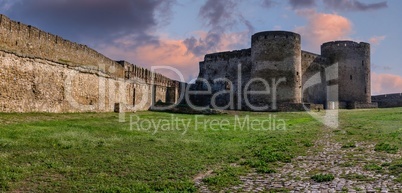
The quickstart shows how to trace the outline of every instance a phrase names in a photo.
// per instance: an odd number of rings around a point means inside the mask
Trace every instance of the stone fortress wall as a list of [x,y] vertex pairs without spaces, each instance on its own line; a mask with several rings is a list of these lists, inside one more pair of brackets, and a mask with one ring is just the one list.
[[114,61],[86,46],[68,41],[58,36],[42,31],[35,27],[11,20],[4,15],[0,15],[0,112],[109,112],[115,110],[115,104],[125,104],[126,110],[147,110],[157,101],[175,103],[179,96],[181,83],[124,61]]
[[[248,81],[251,78],[249,73],[239,75],[238,71],[243,72],[249,72],[252,66],[251,59],[251,49],[246,49],[244,50],[239,50],[228,52],[209,54],[205,56],[205,60],[202,62],[200,62],[200,73],[199,77],[208,82],[212,82],[215,80],[216,82],[212,84],[212,92],[218,92],[226,89],[230,87],[236,93],[241,93],[244,89],[244,84],[237,84],[239,83]],[[237,95],[232,99],[230,99],[230,94],[223,94],[215,99],[210,98],[212,96],[198,95],[191,100],[195,100],[195,104],[201,106],[205,106],[209,105],[212,99],[219,107],[227,106],[227,101],[232,100],[234,105],[240,103],[240,105],[245,106],[244,101],[238,99]],[[201,84],[195,84],[193,90],[207,90],[205,84],[199,83]],[[227,79],[232,81],[233,85],[229,85],[222,79]],[[237,65],[241,62],[241,66]]]
[[308,103],[321,104],[325,104],[327,97],[326,92],[327,94],[327,89],[325,69],[331,64],[328,59],[316,54],[305,51],[301,51],[302,61],[301,59],[302,75],[302,85],[306,85],[306,83],[311,77],[318,76],[320,84],[313,85],[309,87],[302,91],[303,95],[303,102]]
[[321,46],[321,55],[329,59],[331,64],[337,62],[339,67],[338,69],[339,79],[339,98],[346,102],[358,102],[371,103],[371,81],[370,77],[371,73],[370,44],[363,42],[359,43],[348,41],[338,41],[325,43]]
[[374,96],[372,96],[372,100],[373,102],[377,102],[379,107],[382,108],[383,108],[402,107],[402,93],[397,93],[393,94],[389,94]]
[[[281,77],[287,80],[280,83],[280,89],[278,89],[276,94],[272,93],[267,97],[263,95],[254,95],[250,98],[252,105],[258,105],[271,103],[275,100],[280,103],[301,103],[301,39],[299,34],[288,32],[261,32],[253,35],[251,45],[252,54],[251,55],[252,64],[251,75],[252,78],[260,78],[266,81],[273,87],[277,83],[273,83],[275,78],[275,82],[279,82]],[[264,90],[264,85],[260,82],[251,87],[252,90]]]
[[[0,84],[0,112],[109,112],[115,110],[116,105],[123,106],[128,110],[147,110],[158,101],[169,103],[177,103],[180,97],[182,83],[124,61],[114,61],[86,46],[72,42],[25,24],[11,20],[4,15],[0,15]],[[297,33],[280,31],[270,31],[253,34],[251,48],[227,52],[207,54],[200,64],[199,81],[191,86],[192,90],[206,90],[205,82],[211,83],[213,93],[223,92],[216,96],[202,94],[191,96],[193,101],[205,107],[213,103],[224,109],[250,110],[244,95],[245,89],[258,90],[262,88],[261,81],[266,81],[272,86],[278,84],[277,92],[267,96],[247,96],[253,105],[269,104],[276,99],[280,109],[301,109],[301,103],[320,104],[328,109],[330,101],[339,101],[335,106],[345,108],[360,108],[375,107],[377,103],[371,103],[370,86],[370,45],[366,43],[358,43],[350,41],[329,42],[322,45],[320,55],[301,50],[301,37]],[[335,96],[328,95],[332,85],[338,85],[339,95]],[[372,97],[374,102],[383,100],[382,107],[390,103],[384,96],[377,98]],[[338,65],[337,71],[328,73],[328,69],[336,62]],[[261,80],[250,85],[246,84],[252,79]],[[228,91],[232,91],[236,94],[232,95]],[[280,81],[282,77],[287,81]],[[233,101],[229,106],[228,101]]]
[[[253,106],[262,106],[276,100],[278,110],[291,108],[300,109],[303,103],[309,103],[313,105],[320,104],[326,108],[331,108],[330,102],[336,102],[336,107],[343,108],[374,108],[378,105],[371,102],[370,77],[370,45],[366,43],[358,43],[350,41],[341,41],[329,42],[322,45],[320,55],[301,50],[301,38],[299,34],[283,31],[258,32],[252,36],[251,48],[238,51],[216,53],[206,55],[204,61],[200,62],[200,68],[199,79],[204,79],[210,83],[214,89],[211,96],[223,90],[230,90],[225,84],[213,82],[214,78],[226,78],[235,84],[235,96],[240,99],[239,106],[227,109],[249,110],[244,106],[246,97],[245,84],[252,79],[257,79],[247,90],[263,90],[267,88],[261,83],[264,81],[268,82],[271,88],[277,84],[276,94],[272,91],[267,95],[254,95],[247,98]],[[220,106],[225,107],[229,100],[228,94],[221,94],[214,97],[220,101]],[[194,97],[196,102],[204,105],[212,102],[206,97]],[[205,83],[198,81],[192,89],[205,89]],[[241,71],[239,76],[239,63]],[[338,93],[336,95],[327,93]],[[334,64],[339,64],[336,68]],[[282,77],[285,81],[280,81]]]

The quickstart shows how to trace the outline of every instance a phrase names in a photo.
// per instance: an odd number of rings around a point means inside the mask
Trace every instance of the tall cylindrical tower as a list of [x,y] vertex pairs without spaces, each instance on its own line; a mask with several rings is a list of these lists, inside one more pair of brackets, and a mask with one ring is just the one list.
[[[262,79],[268,82],[271,88],[271,93],[268,95],[256,95],[250,96],[250,100],[253,105],[272,104],[272,102],[283,103],[301,103],[301,40],[300,35],[292,32],[280,31],[268,31],[254,34],[252,37],[251,56],[252,61],[251,78],[254,79]],[[264,90],[265,86],[257,81],[250,86],[252,91]]]
[[321,47],[321,55],[329,59],[332,64],[338,63],[338,79],[339,101],[344,102],[356,102],[371,103],[371,83],[370,68],[371,64],[370,60],[370,44],[363,42],[359,43],[351,41],[337,41],[333,42],[324,43]]

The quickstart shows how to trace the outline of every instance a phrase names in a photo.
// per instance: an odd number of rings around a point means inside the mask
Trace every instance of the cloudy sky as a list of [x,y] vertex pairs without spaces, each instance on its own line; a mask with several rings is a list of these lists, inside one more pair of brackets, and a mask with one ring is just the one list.
[[402,92],[402,33],[402,26],[399,21],[402,16],[402,1],[398,0],[0,0],[0,12],[15,20],[32,25],[65,38],[79,43],[86,44],[109,57],[116,60],[126,60],[137,65],[147,67],[165,65],[176,67],[184,73],[187,80],[195,78],[198,73],[198,64],[206,53],[238,49],[249,48],[251,35],[260,31],[279,30],[294,31],[302,35],[302,48],[307,51],[318,53],[321,44],[328,41],[337,40],[349,40],[369,42],[372,44],[372,94]]

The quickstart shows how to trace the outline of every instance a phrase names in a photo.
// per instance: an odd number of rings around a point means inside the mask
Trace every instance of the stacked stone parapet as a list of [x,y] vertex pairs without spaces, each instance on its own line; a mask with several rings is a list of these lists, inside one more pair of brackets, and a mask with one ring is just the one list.
[[159,86],[172,87],[176,87],[179,83],[179,81],[174,80],[170,79],[159,73],[152,72],[151,70],[137,66],[126,61],[117,61],[117,64],[118,63],[124,67],[125,75],[125,79],[129,79],[133,80],[134,79],[138,79],[142,80],[146,84],[153,84]]
[[176,85],[176,82],[160,74],[155,74],[149,70],[129,63],[130,68],[125,68],[124,63],[117,62],[84,45],[72,42],[50,33],[48,33],[30,25],[26,25],[20,22],[13,21],[4,15],[0,15],[0,50],[17,54],[21,56],[44,59],[58,63],[60,63],[75,67],[86,68],[101,71],[113,77],[120,78],[128,78],[127,74],[129,73],[131,78],[143,79],[144,83],[151,84],[151,78],[155,77],[154,83],[167,86],[170,85]]
[[115,61],[84,45],[72,42],[32,26],[11,20],[4,15],[0,15],[0,76],[1,80],[0,87],[0,112],[112,112],[115,104],[124,104],[129,111],[147,110],[157,102],[176,103],[179,95],[181,82],[170,79],[160,74],[124,61]]
[[292,39],[296,41],[300,41],[301,39],[300,35],[292,32],[282,31],[268,31],[264,32],[261,32],[257,33],[252,36],[252,44],[258,41],[266,39],[266,40],[270,40],[278,38],[285,39]]
[[301,53],[302,51],[302,60],[307,59],[313,59],[324,64],[328,63],[329,61],[329,59],[321,56],[322,55],[317,54],[302,50]]
[[322,44],[321,48],[325,48],[323,49],[330,47],[332,48],[339,47],[358,48],[362,48],[367,49],[365,48],[370,48],[370,44],[365,42],[360,42],[360,43],[352,41],[347,41],[348,40],[344,41],[335,41],[327,42],[323,44]]
[[370,44],[363,42],[359,43],[351,41],[334,41],[332,42],[324,43],[321,47],[321,55],[329,59],[330,64],[338,64],[339,93],[339,100],[347,102],[354,102],[371,103],[371,73]]
[[250,57],[251,55],[251,49],[244,49],[242,50],[238,50],[226,52],[222,52],[210,54],[207,54],[204,59],[205,62],[211,62],[221,60],[228,60],[234,58]]
[[118,77],[123,77],[124,73],[123,67],[116,62],[108,58],[94,50],[84,45],[72,42],[64,39],[56,35],[40,30],[35,27],[11,20],[7,17],[3,15],[0,15],[0,50],[11,52],[21,55],[31,57],[44,59],[59,63],[63,63],[72,66],[89,67],[87,68],[98,69],[104,71],[108,74]]
[[[279,103],[301,103],[301,42],[300,35],[296,33],[283,31],[268,31],[254,34],[252,37],[251,50],[251,58],[252,62],[251,73],[251,78],[262,79],[270,83],[274,77],[276,80],[285,79],[284,83],[280,85],[280,87],[277,91],[277,97],[262,95],[256,95],[251,97],[252,104],[265,104],[272,103],[272,101],[276,101]],[[260,84],[251,85],[252,90],[263,90],[266,85]]]
[[[200,62],[200,69],[199,78],[207,80],[213,84],[212,88],[216,88],[216,92],[226,88],[212,82],[212,80],[222,78],[228,78],[232,81],[237,80],[234,73],[239,71],[234,71],[235,62],[241,62],[241,74],[244,78],[236,84],[241,85],[246,84],[248,80],[259,80],[250,85],[249,90],[256,91],[265,91],[266,85],[259,82],[268,82],[281,79],[285,80],[279,84],[274,96],[267,95],[262,94],[250,96],[251,103],[255,106],[270,104],[274,100],[281,104],[298,104],[303,103],[320,104],[323,106],[328,107],[327,103],[331,101],[338,101],[339,107],[347,106],[345,104],[357,104],[355,108],[376,107],[376,104],[371,105],[370,70],[371,66],[370,51],[370,44],[363,42],[358,43],[351,41],[336,41],[324,43],[321,47],[321,55],[301,50],[301,36],[296,33],[285,31],[267,31],[254,34],[251,38],[251,49],[239,50],[208,54],[205,57],[204,61]],[[329,87],[337,86],[339,89],[336,93],[332,93]],[[243,94],[243,87],[239,87],[240,89],[233,91],[239,95]]]

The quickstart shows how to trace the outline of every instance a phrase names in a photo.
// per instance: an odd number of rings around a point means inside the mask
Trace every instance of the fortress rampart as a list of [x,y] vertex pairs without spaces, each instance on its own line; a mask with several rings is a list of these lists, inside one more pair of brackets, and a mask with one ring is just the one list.
[[[0,89],[0,112],[107,112],[115,110],[117,103],[120,111],[122,106],[128,110],[147,110],[158,101],[169,103],[177,103],[183,91],[181,86],[185,84],[172,80],[162,75],[124,61],[114,61],[86,46],[72,42],[34,27],[10,20],[5,15],[0,15]],[[371,101],[370,78],[370,44],[347,41],[337,41],[324,43],[321,47],[321,55],[301,50],[301,38],[299,34],[283,31],[268,31],[254,34],[251,38],[251,47],[246,49],[208,54],[199,64],[199,81],[189,87],[195,90],[206,90],[206,83],[211,84],[212,94],[190,97],[200,104],[208,105],[215,104],[218,109],[254,110],[249,106],[263,106],[268,104],[274,110],[303,109],[302,103],[317,104],[328,108],[328,104],[346,104],[337,106],[361,108],[376,106]],[[249,91],[266,91],[269,89],[268,94],[249,95]],[[336,96],[328,95],[336,84]],[[328,70],[337,63],[335,71]],[[279,104],[275,107],[274,102]]]
[[377,102],[379,107],[384,108],[401,107],[402,107],[402,93],[396,93],[392,94],[388,94],[382,95],[372,96],[372,100],[373,102]]
[[301,39],[300,35],[292,32],[282,31],[266,31],[264,32],[260,32],[253,35],[252,38],[251,43],[253,44],[258,41],[265,40],[272,40],[277,38],[284,39],[289,39],[290,41],[294,40],[296,42],[300,42],[301,40]]
[[109,112],[115,110],[115,104],[123,104],[129,110],[147,110],[157,101],[175,103],[178,97],[180,82],[168,78],[162,75],[124,61],[114,61],[86,46],[69,41],[55,35],[42,31],[35,27],[11,20],[4,15],[0,15],[0,80],[0,112]]
[[150,70],[127,63],[130,67],[126,67],[120,62],[112,60],[85,45],[72,42],[64,39],[56,35],[50,34],[35,27],[11,20],[4,15],[0,15],[0,50],[15,53],[21,56],[27,57],[44,59],[58,63],[103,71],[105,73],[118,78],[124,78],[127,70],[134,76],[138,78],[143,79],[148,83],[152,81],[149,79],[153,76],[156,77],[155,82],[161,85],[174,84],[175,81],[173,81],[157,73],[154,75]]
[[[363,42],[359,43],[350,41],[337,41],[324,43],[321,47],[321,55],[301,50],[301,35],[292,32],[282,31],[267,31],[254,34],[251,38],[251,48],[237,51],[206,54],[204,61],[200,62],[200,69],[199,78],[207,80],[212,85],[214,93],[220,93],[220,91],[229,89],[225,85],[214,83],[213,79],[222,78],[227,78],[236,85],[235,95],[242,105],[230,109],[239,109],[246,110],[245,103],[245,93],[249,90],[256,91],[266,91],[268,82],[271,86],[268,94],[259,94],[252,96],[248,96],[253,106],[263,106],[274,102],[279,103],[279,107],[284,106],[286,110],[290,107],[300,108],[296,104],[308,103],[313,104],[319,104],[327,108],[329,102],[336,101],[345,107],[374,107],[371,103],[370,74],[370,44]],[[220,106],[227,107],[228,95],[222,94],[216,97],[220,101]],[[255,80],[246,91],[245,86],[251,80]],[[241,63],[240,76],[237,69]],[[272,86],[277,86],[276,90],[272,90]],[[327,93],[337,93],[330,95]]]
[[[251,57],[252,63],[251,78],[260,78],[273,85],[272,80],[279,81],[284,78],[287,81],[283,81],[281,85],[281,89],[278,89],[276,95],[273,94],[268,97],[261,95],[252,96],[251,100],[255,105],[264,104],[268,104],[275,100],[280,103],[284,102],[291,103],[301,103],[301,42],[300,35],[292,32],[276,31],[272,31],[270,32],[261,32],[253,35],[252,38],[251,48],[252,52]],[[264,90],[264,86],[261,82],[257,82],[250,87],[254,90]]]
[[346,102],[356,102],[371,103],[371,81],[370,77],[371,72],[370,53],[370,44],[366,43],[358,43],[350,41],[337,41],[325,43],[321,47],[321,55],[329,59],[331,64],[338,63],[339,81],[339,91],[339,98]]
[[43,31],[35,27],[11,20],[4,15],[0,15],[0,48],[4,50],[24,56],[40,58],[55,62],[64,63],[73,66],[84,66],[89,68],[98,69],[100,64],[105,66],[105,69],[114,69],[115,72],[111,72],[107,71],[106,73],[119,77],[123,77],[123,68],[114,61],[106,57],[92,49],[84,45],[71,42],[60,37]]
[[234,58],[238,58],[247,57],[251,56],[251,49],[244,49],[242,50],[238,50],[227,52],[222,52],[210,54],[205,55],[205,60],[203,61],[212,62],[220,60],[226,60]]
[[[302,58],[301,62],[302,72],[303,98],[303,102],[307,103],[320,104],[325,104],[327,99],[327,83],[325,70],[330,64],[328,59],[317,54],[305,51],[301,51]],[[318,81],[320,84],[310,86],[306,85],[307,81],[311,80],[311,78],[318,75],[319,80]],[[337,80],[332,82],[337,84]]]

